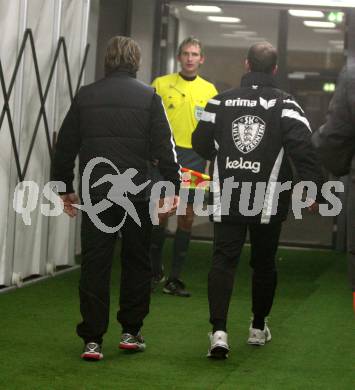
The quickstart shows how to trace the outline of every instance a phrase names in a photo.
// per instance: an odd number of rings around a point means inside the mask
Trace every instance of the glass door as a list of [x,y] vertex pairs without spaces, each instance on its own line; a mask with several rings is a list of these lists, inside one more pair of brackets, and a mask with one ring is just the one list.
[[[276,4],[265,4],[265,2],[245,2],[231,1],[206,1],[202,3],[214,7],[215,11],[193,11],[189,6],[194,2],[178,1],[170,1],[168,5],[170,14],[178,19],[178,30],[179,42],[189,35],[198,36],[205,48],[206,60],[201,69],[201,76],[214,83],[220,92],[239,85],[240,79],[244,72],[244,60],[248,49],[253,43],[266,40],[278,48],[279,60],[279,77],[280,87],[291,93],[304,109],[313,129],[317,129],[324,121],[338,75],[346,60],[344,46],[350,45],[350,40],[344,45],[345,28],[349,10],[323,7],[310,7],[310,5],[288,5],[284,2]],[[302,221],[295,220],[292,214],[283,230],[281,240],[283,244],[320,247],[332,247],[336,238],[333,233],[334,219],[305,214]],[[212,229],[206,218],[197,218],[197,223],[194,229],[194,235],[201,238],[212,237]],[[173,69],[170,56],[169,68]]]
[[[287,73],[286,89],[292,94],[304,110],[313,130],[317,129],[324,123],[330,100],[334,91],[338,75],[346,61],[344,54],[345,14],[342,9],[316,8],[300,9],[300,7],[292,7],[287,11],[288,29],[284,32],[288,38],[286,55]],[[333,233],[334,218],[321,216],[317,214],[310,214],[305,211],[302,220],[295,220],[291,212],[285,224],[282,235],[282,240],[291,244],[302,244],[307,246],[324,247],[331,247],[336,239]]]

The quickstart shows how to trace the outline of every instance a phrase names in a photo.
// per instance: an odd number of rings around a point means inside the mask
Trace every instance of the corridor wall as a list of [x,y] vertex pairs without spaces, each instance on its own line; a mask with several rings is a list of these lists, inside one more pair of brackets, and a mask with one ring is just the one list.
[[[23,278],[33,275],[43,275],[54,272],[56,267],[75,265],[74,256],[76,220],[71,220],[65,215],[58,217],[46,217],[41,214],[40,204],[49,202],[42,196],[42,189],[50,177],[50,157],[48,141],[45,130],[44,115],[42,115],[31,153],[29,153],[37,118],[41,110],[39,89],[45,90],[59,38],[64,37],[66,44],[72,89],[75,91],[86,48],[90,0],[0,0],[0,59],[3,71],[6,91],[8,91],[26,28],[32,30],[41,84],[37,84],[34,58],[28,39],[19,67],[9,101],[14,138],[19,159],[19,166],[23,172],[28,159],[27,169],[22,180],[36,182],[40,190],[39,200],[30,215],[32,224],[25,224],[21,214],[15,213],[13,205],[15,188],[21,180],[16,163],[16,155],[10,133],[9,118],[5,114],[0,129],[0,286],[20,285]],[[61,50],[45,104],[45,114],[48,124],[50,142],[52,143],[71,102],[71,96],[64,58],[64,51]],[[0,90],[0,113],[5,103],[3,91]]]

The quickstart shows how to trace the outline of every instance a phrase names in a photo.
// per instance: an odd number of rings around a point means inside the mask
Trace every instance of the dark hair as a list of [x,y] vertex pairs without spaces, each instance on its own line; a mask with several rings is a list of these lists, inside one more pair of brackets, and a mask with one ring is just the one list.
[[138,44],[132,39],[128,37],[120,36],[115,36],[109,40],[106,51],[105,60],[105,74],[107,75],[118,69],[124,69],[133,72],[137,72],[139,68],[140,64],[141,56],[141,50]]
[[185,38],[180,44],[178,48],[178,52],[177,54],[179,57],[182,53],[183,47],[188,45],[192,45],[197,46],[200,48],[200,53],[202,57],[204,54],[203,47],[200,40],[192,36],[188,36],[190,37]]
[[277,63],[277,52],[275,48],[271,44],[267,42],[261,42],[255,44],[248,49],[247,59],[249,63],[250,70],[255,72],[272,73]]

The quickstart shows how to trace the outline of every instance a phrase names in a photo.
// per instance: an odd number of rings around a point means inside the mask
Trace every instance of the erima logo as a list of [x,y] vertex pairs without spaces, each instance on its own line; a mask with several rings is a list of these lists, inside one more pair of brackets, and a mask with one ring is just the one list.
[[276,99],[269,100],[269,101],[264,99],[261,97],[259,98],[260,104],[265,110],[269,110],[267,109],[274,107],[276,103]]
[[234,107],[234,106],[243,107],[255,107],[257,104],[257,100],[242,99],[238,98],[239,99],[230,99],[225,101],[225,106]]
[[244,161],[242,157],[241,156],[239,160],[229,160],[229,157],[227,157],[226,162],[226,169],[241,169],[250,170],[254,173],[259,173],[260,171],[260,162]]

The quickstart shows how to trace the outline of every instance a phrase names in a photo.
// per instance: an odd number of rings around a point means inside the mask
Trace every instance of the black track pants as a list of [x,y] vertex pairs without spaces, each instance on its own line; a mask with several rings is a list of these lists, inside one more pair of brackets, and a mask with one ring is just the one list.
[[253,270],[252,279],[252,309],[254,316],[265,317],[269,314],[273,302],[277,280],[277,273],[275,265],[275,259],[281,228],[281,223],[265,224],[244,224],[214,223],[214,244],[212,265],[208,277],[208,295],[210,311],[210,323],[216,327],[222,329],[226,327],[228,310],[233,288],[235,272],[246,237],[247,230],[249,227],[251,246],[251,257],[250,264]]
[[[83,321],[77,327],[77,333],[86,342],[93,341],[101,343],[103,335],[107,331],[109,320],[110,290],[110,283],[112,260],[117,237],[117,233],[104,233],[94,225],[87,215],[83,213],[81,230],[82,246],[82,257],[81,274],[79,287],[80,303],[80,309]],[[134,203],[142,225],[141,228],[128,216],[121,230],[122,238],[122,245],[121,258],[122,268],[121,273],[119,309],[117,317],[124,330],[134,332],[142,326],[143,320],[149,311],[151,271],[149,256],[150,238],[152,226],[147,202]],[[118,226],[124,217],[124,210],[118,206],[114,206],[98,215],[100,220],[108,226]]]

